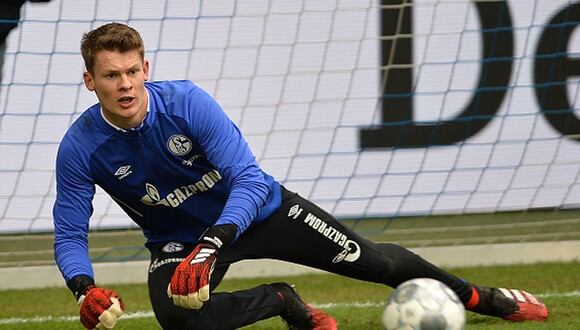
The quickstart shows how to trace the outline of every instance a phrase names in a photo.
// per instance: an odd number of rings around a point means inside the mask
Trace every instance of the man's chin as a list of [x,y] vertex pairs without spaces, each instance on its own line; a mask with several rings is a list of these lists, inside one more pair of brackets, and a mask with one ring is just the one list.
[[123,104],[117,103],[116,108],[117,109],[119,113],[129,112],[133,112],[136,113],[138,108],[136,103],[134,102],[132,102],[128,104]]
[[133,104],[130,106],[125,106],[117,105],[115,108],[115,115],[119,116],[120,117],[128,119],[137,116],[139,112],[139,108],[137,104]]

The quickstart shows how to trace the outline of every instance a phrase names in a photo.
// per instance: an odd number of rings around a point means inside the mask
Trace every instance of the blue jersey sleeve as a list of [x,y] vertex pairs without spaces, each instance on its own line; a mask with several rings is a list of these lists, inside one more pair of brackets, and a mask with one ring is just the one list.
[[265,179],[264,174],[258,165],[254,156],[238,128],[228,117],[216,101],[200,88],[194,88],[190,91],[189,104],[189,120],[192,134],[199,142],[209,160],[226,180],[230,188],[230,193],[223,210],[215,224],[235,224],[238,229],[238,235],[247,229],[266,202],[268,197],[268,185]]
[[53,208],[54,234],[54,250],[56,262],[66,281],[77,275],[85,274],[94,278],[93,271],[88,252],[88,237],[89,219],[93,212],[92,201],[95,191],[95,186],[88,174],[87,157],[83,157],[75,151],[70,139],[64,138],[57,154],[56,169],[56,187],[57,191],[55,203]]

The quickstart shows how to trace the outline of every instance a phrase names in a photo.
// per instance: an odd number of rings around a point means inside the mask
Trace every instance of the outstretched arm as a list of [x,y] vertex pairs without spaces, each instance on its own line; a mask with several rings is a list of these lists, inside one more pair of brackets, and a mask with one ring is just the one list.
[[84,275],[94,277],[88,251],[88,241],[89,219],[93,212],[92,201],[95,191],[95,186],[89,174],[88,165],[84,159],[86,158],[79,154],[73,144],[67,141],[71,141],[65,138],[61,144],[57,155],[56,172],[56,198],[53,209],[54,233],[54,253],[56,262],[63,276],[67,282],[77,275]]
[[54,226],[54,253],[56,262],[69,288],[73,293],[80,307],[80,322],[88,329],[99,328],[112,329],[123,312],[124,306],[122,301],[115,292],[95,286],[94,275],[88,252],[88,236],[89,220],[93,210],[92,201],[95,191],[94,184],[90,178],[87,166],[69,144],[64,140],[57,156],[57,195],[53,210]]

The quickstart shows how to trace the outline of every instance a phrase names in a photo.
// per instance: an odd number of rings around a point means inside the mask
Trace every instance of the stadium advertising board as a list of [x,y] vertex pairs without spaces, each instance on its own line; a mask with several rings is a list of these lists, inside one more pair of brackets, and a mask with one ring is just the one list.
[[[115,21],[127,22],[141,31],[152,66],[151,79],[190,79],[216,97],[230,117],[240,126],[262,166],[289,188],[308,197],[339,217],[358,217],[502,211],[544,207],[568,207],[580,204],[580,147],[578,143],[580,92],[578,86],[580,43],[577,25],[580,20],[580,4],[564,0],[460,1],[433,0],[399,1],[212,1],[139,1],[139,7],[128,1],[83,1],[61,0],[41,5],[25,4],[19,26],[8,35],[0,94],[0,232],[51,230],[51,209],[54,198],[54,158],[60,137],[84,109],[96,102],[95,96],[84,89],[79,43],[82,33],[104,22]],[[127,216],[102,190],[97,190],[91,227],[108,228],[131,226]]]

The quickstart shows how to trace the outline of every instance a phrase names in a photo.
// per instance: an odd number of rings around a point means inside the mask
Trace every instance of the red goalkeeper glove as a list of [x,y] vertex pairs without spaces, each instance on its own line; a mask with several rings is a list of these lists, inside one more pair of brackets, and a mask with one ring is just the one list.
[[78,302],[80,306],[80,320],[86,329],[113,329],[119,317],[123,314],[124,308],[124,303],[115,292],[110,290],[93,286],[89,286],[83,295],[79,298]]
[[171,279],[168,289],[168,297],[173,300],[173,303],[177,306],[190,309],[198,309],[202,307],[203,303],[209,299],[209,287],[210,277],[215,265],[216,259],[219,253],[216,245],[204,243],[199,243],[189,256],[178,265]]
[[205,301],[209,301],[210,291],[210,278],[215,266],[216,260],[219,254],[219,249],[223,246],[227,246],[235,237],[237,230],[235,225],[220,225],[209,228],[200,242],[188,256],[177,266],[168,286],[167,292],[168,296],[173,302],[177,306],[189,309],[200,309]]
[[115,292],[102,288],[96,287],[93,278],[87,275],[78,275],[67,281],[67,285],[74,295],[80,307],[80,320],[84,327],[88,329],[112,329],[115,325],[118,319],[122,315],[124,308],[124,303]]

